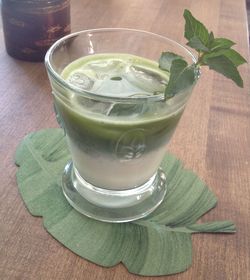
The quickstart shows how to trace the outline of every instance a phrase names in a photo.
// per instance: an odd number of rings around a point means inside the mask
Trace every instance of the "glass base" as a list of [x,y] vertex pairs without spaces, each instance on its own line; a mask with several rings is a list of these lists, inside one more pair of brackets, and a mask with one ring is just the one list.
[[72,161],[65,166],[62,181],[62,187],[64,195],[73,208],[74,208],[81,213],[87,216],[97,220],[116,223],[133,221],[146,216],[155,210],[163,200],[166,193],[166,176],[160,167],[157,172],[144,184],[135,188],[127,190],[110,190],[96,187],[83,179],[74,167]]

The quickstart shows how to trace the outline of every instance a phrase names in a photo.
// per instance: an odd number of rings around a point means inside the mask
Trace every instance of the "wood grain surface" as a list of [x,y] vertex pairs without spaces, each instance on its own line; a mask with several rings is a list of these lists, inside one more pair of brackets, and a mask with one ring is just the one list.
[[[183,161],[186,167],[192,169],[208,184],[219,200],[218,206],[204,217],[202,221],[231,219],[235,221],[238,229],[236,234],[231,235],[219,234],[201,234],[193,235],[193,263],[191,268],[185,272],[177,275],[162,277],[156,279],[215,280],[250,280],[250,125],[249,66],[245,65],[240,68],[245,84],[244,90],[238,88],[230,81],[217,74],[203,70],[198,84],[195,89],[168,149]],[[111,268],[102,268],[82,259],[64,247],[47,233],[42,224],[42,219],[31,216],[26,209],[18,192],[15,176],[16,169],[13,158],[17,145],[24,136],[33,131],[49,127],[57,127],[52,107],[51,91],[43,63],[29,63],[16,60],[8,56],[5,51],[1,24],[0,26],[0,67],[1,83],[0,106],[0,265],[0,279],[20,280],[57,279],[111,280],[154,279],[153,277],[141,277],[129,274],[122,265]],[[147,30],[167,36],[184,44],[185,40],[183,36],[184,21],[182,16],[184,8],[188,8],[219,37],[226,36],[237,42],[236,48],[249,60],[247,22],[245,0],[174,0],[71,0],[72,31],[102,27],[127,27]]]

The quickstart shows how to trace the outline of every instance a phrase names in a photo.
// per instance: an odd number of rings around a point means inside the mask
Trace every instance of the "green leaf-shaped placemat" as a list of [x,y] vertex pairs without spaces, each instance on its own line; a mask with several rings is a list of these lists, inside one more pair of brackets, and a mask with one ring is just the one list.
[[66,163],[70,158],[63,131],[59,129],[47,129],[28,135],[19,146],[16,153],[16,164],[20,167],[17,173],[17,179],[20,192],[27,207],[32,215],[43,217],[44,226],[51,235],[75,253],[86,259],[102,266],[109,267],[122,262],[130,272],[142,275],[165,275],[185,271],[192,263],[192,249],[191,234],[198,232],[235,232],[235,225],[230,221],[196,224],[197,220],[205,213],[216,205],[216,198],[203,182],[192,172],[184,169],[181,163],[174,156],[167,154],[162,164],[167,174],[168,182],[168,190],[166,198],[157,210],[147,217],[136,222],[116,224],[100,222],[86,217],[80,214],[69,205],[63,195],[60,184],[63,170]]

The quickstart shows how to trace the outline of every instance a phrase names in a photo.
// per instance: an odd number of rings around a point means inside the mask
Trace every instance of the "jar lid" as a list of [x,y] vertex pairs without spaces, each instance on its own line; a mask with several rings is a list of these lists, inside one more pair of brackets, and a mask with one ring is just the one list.
[[4,5],[8,5],[14,7],[18,7],[23,6],[21,7],[27,6],[37,7],[41,8],[39,7],[49,6],[57,4],[61,4],[62,3],[70,1],[68,0],[2,0],[2,4]]

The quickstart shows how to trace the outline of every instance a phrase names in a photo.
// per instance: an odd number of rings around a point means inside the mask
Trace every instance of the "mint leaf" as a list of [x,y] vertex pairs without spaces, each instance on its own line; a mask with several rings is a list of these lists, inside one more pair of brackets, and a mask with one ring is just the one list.
[[213,32],[210,32],[209,35],[209,41],[208,39],[209,43],[208,41],[209,48],[210,47],[214,40],[214,36]]
[[193,86],[196,80],[195,67],[195,65],[188,66],[187,62],[185,60],[181,59],[177,59],[172,62],[172,64],[170,70],[170,76],[168,84],[166,88],[165,93],[166,98],[170,98],[174,96],[176,94]]
[[180,92],[189,88],[194,85],[195,82],[199,76],[199,68],[203,66],[209,66],[210,69],[222,74],[236,83],[239,87],[243,87],[243,81],[237,68],[240,65],[247,62],[238,52],[231,48],[236,43],[226,38],[215,38],[213,31],[209,32],[207,28],[191,14],[189,10],[185,9],[184,13],[185,23],[185,30],[184,37],[188,40],[187,45],[192,48],[198,51],[198,59],[195,64],[189,65],[187,63],[183,58],[176,54],[169,52],[162,53],[159,62],[159,67],[163,70],[170,72],[169,81],[165,91],[165,97],[169,98]]
[[206,63],[209,67],[209,68],[214,70],[222,74],[228,78],[234,81],[239,87],[243,87],[243,82],[241,77],[238,71],[236,66],[234,64],[229,58],[224,55],[221,55],[213,57],[209,57],[206,59]]
[[182,59],[182,57],[171,52],[163,52],[161,55],[160,59],[159,60],[159,67],[163,70],[171,71],[170,70],[171,66],[173,61],[177,59]]
[[187,44],[189,46],[197,50],[198,51],[209,51],[209,48],[208,48],[204,45],[199,37],[195,36],[191,38]]
[[211,52],[212,51],[223,49],[227,49],[231,47],[236,44],[234,42],[228,39],[224,38],[215,38],[210,45]]
[[201,66],[208,65],[210,69],[214,70],[233,80],[238,86],[243,87],[243,82],[239,72],[238,73],[237,67],[247,61],[236,51],[230,48],[236,43],[226,38],[214,38],[214,35],[212,31],[209,33],[207,29],[201,22],[194,18],[190,11],[186,10],[184,11],[185,25],[185,36],[188,40],[187,45],[193,48],[198,51],[198,60],[195,66]]
[[207,29],[201,22],[197,20],[192,16],[191,12],[186,9],[185,9],[184,13],[184,17],[186,21],[185,26],[185,33],[184,35],[186,39],[190,41],[193,37],[195,37],[199,38],[201,42],[204,46],[208,46],[209,38],[209,33]]
[[223,49],[225,50],[221,50],[214,52],[206,54],[205,53],[202,59],[202,60],[206,65],[207,58],[209,58],[223,55],[225,56],[232,61],[232,62],[236,67],[242,64],[247,62],[238,52],[232,49]]
[[247,62],[238,52],[232,49],[229,49],[224,51],[224,55],[228,57],[235,65],[236,66],[238,66]]

